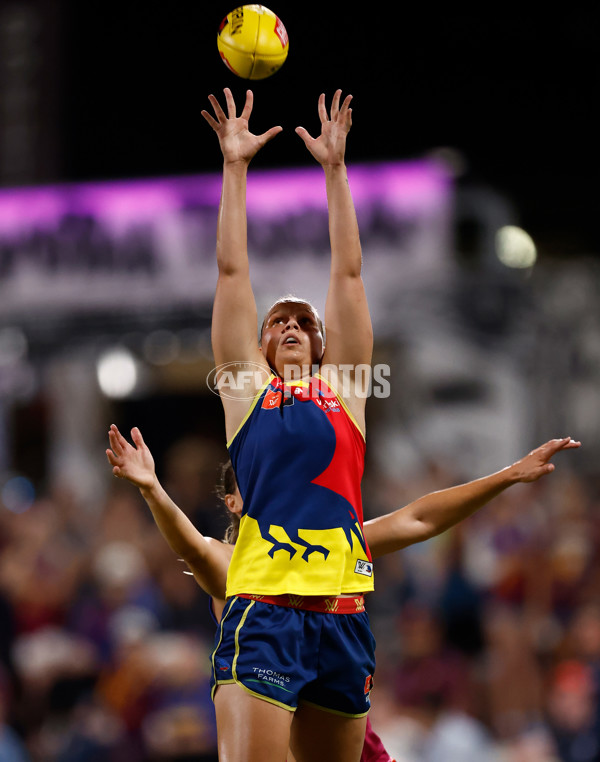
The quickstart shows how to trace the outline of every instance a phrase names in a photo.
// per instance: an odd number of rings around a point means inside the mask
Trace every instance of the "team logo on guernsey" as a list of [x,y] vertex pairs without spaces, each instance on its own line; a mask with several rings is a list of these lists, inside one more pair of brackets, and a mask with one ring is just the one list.
[[373,573],[373,564],[370,562],[358,559],[356,563],[355,568],[355,573],[360,574],[364,576],[371,577]]
[[366,701],[370,704],[370,694],[373,688],[374,683],[373,678],[371,674],[368,674],[365,680],[364,693]]
[[264,409],[278,409],[282,406],[294,405],[294,398],[284,393],[280,390],[275,390],[269,389],[263,399],[261,407]]

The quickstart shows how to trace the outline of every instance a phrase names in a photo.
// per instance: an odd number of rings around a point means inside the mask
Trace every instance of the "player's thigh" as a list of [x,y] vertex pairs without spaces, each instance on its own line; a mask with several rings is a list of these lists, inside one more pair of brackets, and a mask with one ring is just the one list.
[[309,705],[301,704],[294,716],[291,731],[290,745],[297,762],[359,762],[364,743],[366,724],[366,716],[357,718],[349,717],[318,709]]
[[290,727],[294,713],[274,704],[247,693],[243,688],[235,684],[227,684],[218,686],[214,698],[217,726],[219,757],[220,762],[286,762],[289,745]]

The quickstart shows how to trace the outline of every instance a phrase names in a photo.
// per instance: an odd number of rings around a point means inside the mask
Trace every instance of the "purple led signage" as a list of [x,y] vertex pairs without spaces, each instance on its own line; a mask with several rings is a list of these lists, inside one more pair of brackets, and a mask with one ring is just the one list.
[[[4,236],[35,227],[46,227],[69,215],[92,216],[116,228],[139,222],[149,222],[161,215],[176,212],[188,205],[219,206],[221,179],[218,174],[141,180],[73,184],[0,190],[0,242]],[[405,213],[420,213],[436,207],[447,198],[450,181],[443,167],[430,162],[416,162],[361,165],[348,168],[356,207],[378,201]],[[266,217],[281,216],[307,208],[326,207],[322,169],[315,167],[304,169],[267,170],[250,171],[248,186],[248,213]]]
[[[221,174],[4,189],[0,190],[0,315],[16,315],[23,311],[113,309],[136,305],[145,307],[212,300],[216,278],[215,241],[217,211],[221,189]],[[451,193],[451,178],[440,164],[423,161],[350,166],[348,172],[370,270],[379,283],[379,272],[387,272],[385,280],[393,284],[389,264],[400,277],[409,271],[443,262]],[[296,287],[308,289],[315,265],[322,266],[329,254],[325,183],[321,167],[250,171],[247,194],[249,247],[252,253],[252,272],[257,281],[274,289]]]

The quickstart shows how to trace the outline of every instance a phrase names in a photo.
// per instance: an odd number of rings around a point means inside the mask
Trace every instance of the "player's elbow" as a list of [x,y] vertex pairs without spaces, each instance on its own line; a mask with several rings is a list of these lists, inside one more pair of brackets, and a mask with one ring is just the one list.
[[362,257],[358,257],[349,257],[345,258],[341,257],[332,260],[332,264],[330,273],[332,280],[338,279],[341,283],[345,281],[353,287],[362,286]]
[[221,257],[217,256],[217,260],[218,278],[221,283],[230,281],[234,284],[236,279],[245,278],[249,278],[249,268],[246,263],[241,263],[230,257]]
[[410,526],[410,533],[413,543],[423,542],[432,538],[444,530],[433,522],[423,518],[414,517]]
[[399,511],[395,523],[387,535],[387,540],[392,539],[400,543],[399,547],[405,547],[423,542],[433,537],[438,533],[436,528],[432,523],[417,517]]

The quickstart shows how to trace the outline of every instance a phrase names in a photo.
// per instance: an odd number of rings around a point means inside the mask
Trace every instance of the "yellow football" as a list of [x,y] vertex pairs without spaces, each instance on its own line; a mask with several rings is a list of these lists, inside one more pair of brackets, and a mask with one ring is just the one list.
[[253,80],[265,79],[275,73],[283,64],[287,58],[289,47],[288,35],[285,27],[277,15],[263,5],[251,4],[235,8],[221,22],[218,33],[217,44],[220,55],[224,63],[233,73],[242,78]]

